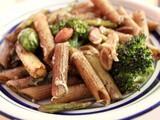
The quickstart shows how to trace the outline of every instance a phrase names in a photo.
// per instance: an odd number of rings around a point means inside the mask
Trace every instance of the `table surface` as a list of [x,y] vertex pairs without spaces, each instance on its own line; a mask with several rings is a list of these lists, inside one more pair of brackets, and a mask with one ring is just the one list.
[[[31,0],[0,0],[0,13],[1,17],[6,15],[4,14],[6,13],[12,9],[15,5],[24,1],[33,1]],[[160,106],[156,108],[151,111],[150,111],[147,113],[134,119],[135,120],[155,120],[159,118],[160,120],[160,114],[159,116],[160,110]],[[141,1],[146,1],[152,3],[150,4],[158,5],[158,0],[143,0]],[[7,120],[9,119],[5,117],[0,115],[0,120]],[[4,24],[2,20],[1,19],[0,26]],[[160,0],[159,1],[159,6],[160,4]]]

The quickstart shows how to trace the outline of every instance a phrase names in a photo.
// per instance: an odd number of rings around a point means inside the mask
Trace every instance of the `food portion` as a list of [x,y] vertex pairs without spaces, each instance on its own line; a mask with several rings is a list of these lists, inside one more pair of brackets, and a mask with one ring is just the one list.
[[2,71],[0,74],[0,83],[5,85],[18,94],[32,102],[36,102],[41,100],[50,99],[51,104],[41,105],[38,110],[44,112],[50,113],[87,108],[97,102],[101,106],[105,106],[124,99],[123,95],[128,94],[141,89],[141,84],[148,80],[154,71],[154,62],[160,60],[160,49],[151,44],[149,32],[156,30],[159,26],[159,23],[147,19],[144,11],[142,10],[129,13],[121,6],[116,8],[107,0],[92,0],[88,2],[79,4],[76,0],[67,7],[52,11],[45,10],[35,13],[18,25],[11,34],[6,35],[6,39],[0,46],[0,68]]

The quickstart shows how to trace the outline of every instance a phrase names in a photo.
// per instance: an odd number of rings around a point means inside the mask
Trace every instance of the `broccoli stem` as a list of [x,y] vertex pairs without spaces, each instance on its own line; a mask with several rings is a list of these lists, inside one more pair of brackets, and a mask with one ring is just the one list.
[[40,106],[38,110],[42,112],[53,113],[60,112],[60,111],[75,110],[89,107],[90,106],[95,103],[95,100],[91,100],[89,101],[78,101],[67,103],[62,103],[48,104]]
[[86,23],[91,26],[101,26],[113,28],[117,27],[117,24],[112,22],[108,20],[99,19],[95,19],[93,20],[85,20]]

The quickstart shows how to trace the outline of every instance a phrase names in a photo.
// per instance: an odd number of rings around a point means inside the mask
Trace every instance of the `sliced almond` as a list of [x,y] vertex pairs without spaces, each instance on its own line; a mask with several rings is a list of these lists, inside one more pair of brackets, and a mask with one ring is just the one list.
[[99,29],[94,27],[94,28],[91,29],[89,33],[89,40],[94,44],[100,44],[102,40],[102,39]]
[[73,29],[71,28],[64,28],[60,30],[57,34],[55,38],[55,42],[57,43],[64,42],[68,40],[70,39],[68,38],[71,38],[73,34]]

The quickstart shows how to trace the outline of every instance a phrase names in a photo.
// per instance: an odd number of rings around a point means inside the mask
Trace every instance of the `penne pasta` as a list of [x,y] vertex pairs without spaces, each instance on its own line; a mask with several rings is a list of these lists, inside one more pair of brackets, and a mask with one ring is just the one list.
[[97,9],[108,19],[115,23],[121,23],[123,21],[123,17],[117,13],[117,12],[112,5],[108,0],[91,0]]
[[23,64],[25,68],[32,77],[36,78],[41,77],[45,77],[47,73],[46,68],[44,65],[32,52],[26,51],[20,43],[17,43],[16,46],[16,52]]
[[63,43],[60,43],[56,44],[55,48],[55,52],[53,58],[53,71],[54,75],[53,73],[52,84],[52,99],[50,100],[54,101],[52,100],[59,98],[68,92],[67,82],[68,76],[68,67],[69,51],[69,43],[67,42]]
[[99,77],[97,75],[88,61],[85,57],[81,52],[74,48],[73,47],[70,51],[71,60],[79,72],[85,83],[90,90],[92,94],[97,101],[102,101],[100,100],[104,101],[106,105],[110,103],[110,97]]
[[143,12],[145,11],[139,10],[141,11],[137,11],[133,13],[133,17],[134,21],[138,24],[141,29],[141,32],[139,33],[142,33],[146,35],[147,36],[146,41],[146,43],[149,43],[149,32],[148,25],[145,13]]
[[32,82],[36,82],[44,80],[42,79],[44,78],[34,79],[33,77],[29,76],[30,77],[22,78],[23,79],[10,80],[6,82],[6,85],[14,91],[16,91],[17,93],[18,90],[32,86]]
[[49,26],[46,19],[47,19],[45,15],[41,13],[40,13],[36,15],[34,19],[34,25],[39,37],[40,41],[40,45],[42,48],[44,57],[44,61],[51,66],[50,61],[50,59],[53,53],[54,45],[54,39],[51,32],[49,28]]
[[74,101],[81,100],[83,99],[92,97],[92,95],[88,88],[83,84],[78,84],[80,85],[70,86],[67,88],[69,89],[68,93],[66,93],[63,97],[53,100],[52,103],[66,103]]
[[148,27],[150,32],[157,29],[160,24],[159,23],[154,21],[149,20],[147,21]]
[[93,6],[90,6],[86,7],[79,9],[75,9],[71,11],[71,14],[84,14],[88,12],[94,12],[95,11],[95,7]]
[[132,28],[132,35],[134,36],[139,34],[140,30],[140,28],[134,20],[130,17],[128,15],[124,8],[122,6],[118,8],[117,11],[119,14],[124,16],[124,21],[123,22],[125,26],[128,26]]
[[35,102],[41,100],[46,99],[50,97],[51,97],[51,91],[52,85],[50,84],[43,84],[45,85],[30,87],[18,90],[18,92],[19,94],[27,99],[33,101],[31,102]]
[[132,35],[119,32],[115,31],[111,29],[106,28],[102,26],[99,28],[101,33],[102,34],[106,35],[116,33],[117,34],[119,38],[119,42],[125,42],[130,40],[132,36]]
[[127,34],[132,34],[133,32],[133,31],[132,27],[127,26],[124,26],[117,28],[116,31],[121,32]]
[[8,70],[4,71],[1,72],[3,73],[0,73],[0,83],[4,83],[9,80],[18,79],[24,77],[28,75],[28,73],[24,67],[22,66]]
[[75,5],[73,11],[77,9],[85,8],[90,6],[93,5],[89,0],[88,2],[86,2],[79,4]]
[[1,65],[6,68],[10,67],[9,66],[9,63],[11,56],[12,55],[14,51],[14,47],[13,43],[12,43],[7,40],[5,40],[1,43],[0,48],[0,56],[1,54],[0,61],[0,65]]
[[100,61],[97,55],[93,54],[91,56],[91,54],[89,55],[87,54],[85,55],[88,60],[96,72],[98,76],[99,76],[108,92],[112,100],[118,100],[123,98],[123,97],[118,88],[114,82],[112,78],[106,70],[101,66]]

